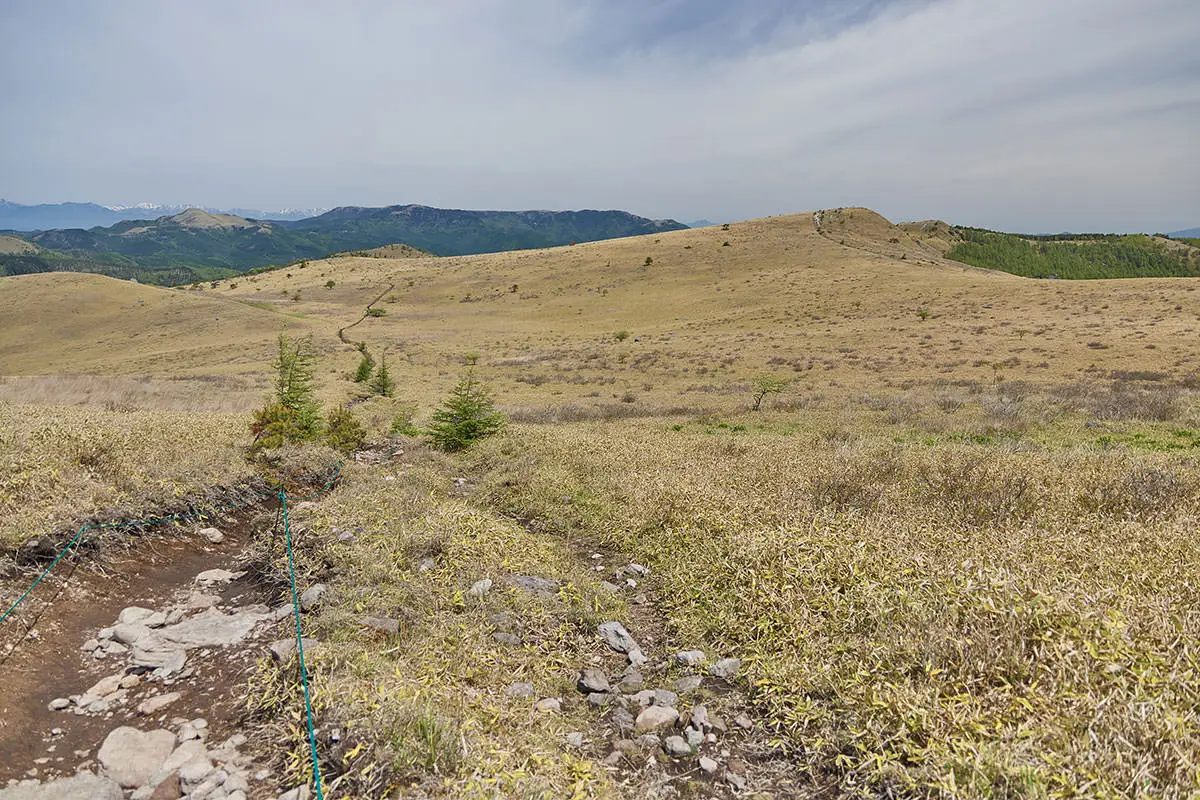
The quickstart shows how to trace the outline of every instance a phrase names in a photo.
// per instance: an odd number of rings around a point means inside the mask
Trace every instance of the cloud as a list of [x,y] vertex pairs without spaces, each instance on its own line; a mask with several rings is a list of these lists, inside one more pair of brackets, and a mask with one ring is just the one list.
[[68,199],[188,201],[212,205],[289,206],[414,202],[461,207],[542,208],[618,207],[657,217],[731,219],[851,204],[868,205],[894,218],[930,217],[1017,230],[1180,228],[1199,223],[1200,59],[1194,53],[1200,9],[1192,0],[973,0],[789,2],[782,0],[455,0],[434,4],[407,2],[154,3],[129,0],[107,4],[21,1],[0,9],[0,23],[24,34],[0,55],[8,120],[0,135],[0,193],[26,202]]

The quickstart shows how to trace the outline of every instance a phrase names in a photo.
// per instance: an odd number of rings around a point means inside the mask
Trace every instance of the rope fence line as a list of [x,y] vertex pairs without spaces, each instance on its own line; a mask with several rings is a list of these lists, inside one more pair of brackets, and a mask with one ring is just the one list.
[[[273,495],[280,501],[287,548],[289,579],[293,606],[300,672],[305,704],[308,734],[317,800],[324,800],[317,748],[317,741],[302,636],[299,597],[295,576],[293,540],[291,535],[287,493],[281,484],[266,491],[256,492],[252,498],[224,506],[182,514],[103,524],[84,523],[51,562],[34,581],[0,617],[0,626],[4,623],[64,557],[76,546],[86,531],[153,525],[201,517],[208,513],[217,513],[251,505]],[[339,461],[321,488],[301,498],[292,498],[297,502],[307,502],[329,491],[340,476],[344,461]]]

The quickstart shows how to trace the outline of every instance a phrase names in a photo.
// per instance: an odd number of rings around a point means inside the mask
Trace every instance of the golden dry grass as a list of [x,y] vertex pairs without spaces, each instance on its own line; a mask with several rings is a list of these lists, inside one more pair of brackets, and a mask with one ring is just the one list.
[[1192,524],[1200,510],[1200,480],[1193,449],[1166,453],[1013,440],[975,444],[948,436],[938,440],[865,411],[666,423],[660,420],[515,429],[507,441],[476,450],[479,465],[490,473],[490,500],[513,513],[547,519],[626,550],[658,571],[671,586],[664,603],[679,641],[738,655],[750,665],[748,679],[777,736],[819,784],[831,784],[847,794],[969,798],[1192,797],[1200,780],[1200,696],[1195,643],[1200,634],[1194,566],[1200,555]]
[[8,550],[30,537],[48,533],[100,512],[141,516],[176,498],[219,485],[229,485],[253,473],[243,456],[246,437],[245,416],[237,414],[155,411],[111,411],[98,408],[16,404],[0,401],[0,549]]

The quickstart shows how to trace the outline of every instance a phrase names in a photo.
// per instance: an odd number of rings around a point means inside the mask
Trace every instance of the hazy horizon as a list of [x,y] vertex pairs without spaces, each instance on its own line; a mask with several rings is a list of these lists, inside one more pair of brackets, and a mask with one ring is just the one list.
[[0,134],[0,196],[24,204],[82,202],[266,209],[415,204],[464,209],[620,209],[651,218],[735,220],[839,206],[867,206],[896,221],[928,218],[1015,232],[1173,231],[1199,226],[1200,72],[1192,43],[1200,31],[1200,6],[1187,0],[1012,1],[1000,5],[979,0],[875,0],[788,2],[491,0],[416,6],[378,2],[247,7],[224,0],[198,7],[127,0],[102,5],[17,0],[0,8],[0,21],[17,35],[0,54],[9,124]]

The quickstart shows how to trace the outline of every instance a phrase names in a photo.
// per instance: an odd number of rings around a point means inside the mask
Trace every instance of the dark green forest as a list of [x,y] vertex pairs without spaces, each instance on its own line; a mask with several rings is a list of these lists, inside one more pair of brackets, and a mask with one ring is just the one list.
[[1200,277],[1200,249],[1173,246],[1142,234],[1060,234],[1048,236],[1028,236],[995,232],[977,228],[955,227],[950,230],[962,239],[946,254],[948,258],[974,266],[1000,270],[1031,278],[1090,279],[1147,277]]

